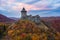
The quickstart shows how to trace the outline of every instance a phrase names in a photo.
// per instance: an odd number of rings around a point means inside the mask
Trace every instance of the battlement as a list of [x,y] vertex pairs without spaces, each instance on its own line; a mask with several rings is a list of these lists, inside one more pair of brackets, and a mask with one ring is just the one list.
[[24,19],[22,20],[27,19],[36,23],[40,23],[40,16],[38,15],[34,16],[30,15],[27,15],[27,11],[25,9],[24,7],[21,12],[21,19]]

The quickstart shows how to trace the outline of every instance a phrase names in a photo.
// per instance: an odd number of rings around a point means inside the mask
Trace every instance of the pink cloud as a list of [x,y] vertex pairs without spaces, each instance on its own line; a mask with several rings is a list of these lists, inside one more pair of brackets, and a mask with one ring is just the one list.
[[12,9],[15,10],[21,10],[24,6],[27,11],[32,10],[40,10],[40,8],[36,7],[36,6],[23,3],[15,3],[16,6],[12,6]]
[[12,9],[15,10],[21,10],[24,6],[27,11],[32,10],[50,10],[50,8],[46,8],[46,5],[42,5],[41,7],[38,7],[34,5],[31,5],[23,3],[15,3],[16,6],[12,6]]
[[1,0],[1,6],[5,6],[13,4],[15,1],[16,0]]
[[[32,10],[49,10],[49,8],[44,8],[47,6],[45,5],[41,5],[41,7],[39,7],[33,4],[32,5],[24,3],[19,2],[15,2],[15,0],[7,0],[9,1],[4,2],[6,1],[3,1],[2,6],[6,6],[10,7],[9,10],[15,10],[20,11],[24,6],[27,11]],[[6,4],[5,5],[5,3],[6,3]],[[12,6],[12,4],[13,4],[13,5]]]

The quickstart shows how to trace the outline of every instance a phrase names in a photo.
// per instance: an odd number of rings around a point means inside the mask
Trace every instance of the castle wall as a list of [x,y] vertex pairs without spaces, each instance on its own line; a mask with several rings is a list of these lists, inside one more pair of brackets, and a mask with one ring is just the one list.
[[30,15],[28,17],[27,12],[23,7],[23,10],[21,12],[21,19],[24,19],[22,20],[26,19],[30,20],[36,23],[40,23],[40,16],[38,15],[34,16]]

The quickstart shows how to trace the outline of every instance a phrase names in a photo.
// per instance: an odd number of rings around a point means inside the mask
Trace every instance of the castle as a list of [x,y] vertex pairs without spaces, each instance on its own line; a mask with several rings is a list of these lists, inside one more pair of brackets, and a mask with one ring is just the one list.
[[36,23],[40,23],[40,16],[38,15],[34,16],[30,15],[27,15],[27,11],[25,9],[24,7],[21,12],[21,19],[24,19],[22,20],[27,19]]

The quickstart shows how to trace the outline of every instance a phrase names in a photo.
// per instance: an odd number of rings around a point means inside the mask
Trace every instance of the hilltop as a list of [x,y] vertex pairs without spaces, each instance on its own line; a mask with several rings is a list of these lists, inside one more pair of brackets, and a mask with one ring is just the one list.
[[42,21],[41,24],[39,26],[33,22],[28,20],[20,20],[14,23],[10,26],[9,27],[7,30],[8,33],[9,34],[4,37],[3,36],[3,40],[60,40],[60,39],[59,36],[60,38],[60,33],[56,31],[52,28],[49,28],[45,25],[44,24]]

